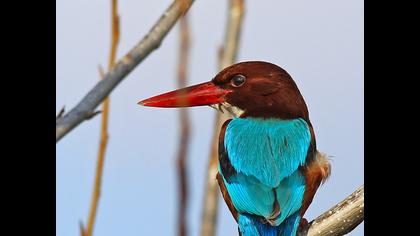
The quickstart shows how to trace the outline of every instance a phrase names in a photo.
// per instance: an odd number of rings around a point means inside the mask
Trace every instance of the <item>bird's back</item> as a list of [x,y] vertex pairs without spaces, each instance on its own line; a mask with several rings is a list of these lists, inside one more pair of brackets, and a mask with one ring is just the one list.
[[286,120],[272,119],[237,118],[225,123],[222,129],[219,146],[219,171],[222,177],[224,186],[229,196],[228,200],[238,214],[237,220],[240,232],[244,235],[295,235],[300,221],[299,211],[302,205],[305,189],[305,178],[299,167],[304,165],[311,140],[311,135],[307,123],[302,119]]

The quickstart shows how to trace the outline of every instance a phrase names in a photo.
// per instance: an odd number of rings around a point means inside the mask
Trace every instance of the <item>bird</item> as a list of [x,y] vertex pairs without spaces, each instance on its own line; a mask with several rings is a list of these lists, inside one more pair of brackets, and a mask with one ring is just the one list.
[[237,222],[239,235],[246,236],[295,236],[301,227],[309,223],[303,217],[320,185],[324,183],[330,175],[331,167],[327,156],[317,150],[314,129],[310,121],[308,109],[304,99],[292,77],[282,68],[272,63],[263,61],[244,61],[229,66],[219,72],[211,81],[168,92],[143,100],[137,103],[144,106],[168,108],[202,106],[209,106],[221,112],[231,114],[233,118],[226,120],[220,130],[218,146],[218,172],[216,176],[223,197],[232,215]]

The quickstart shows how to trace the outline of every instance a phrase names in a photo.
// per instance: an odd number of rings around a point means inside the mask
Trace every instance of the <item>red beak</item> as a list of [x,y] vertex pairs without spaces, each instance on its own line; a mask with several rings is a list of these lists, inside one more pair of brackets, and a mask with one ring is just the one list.
[[211,82],[207,82],[196,85],[173,91],[169,92],[159,95],[143,100],[138,103],[140,105],[154,107],[187,107],[208,105],[217,104],[225,101],[224,96],[228,93],[233,91],[223,89],[215,85]]

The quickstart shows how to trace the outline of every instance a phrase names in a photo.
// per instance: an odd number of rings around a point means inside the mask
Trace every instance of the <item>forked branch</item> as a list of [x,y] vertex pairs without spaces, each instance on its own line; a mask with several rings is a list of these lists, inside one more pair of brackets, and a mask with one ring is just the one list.
[[117,62],[113,68],[104,75],[104,79],[98,82],[78,104],[63,116],[56,120],[56,143],[65,135],[82,122],[89,118],[96,108],[113,90],[129,73],[153,51],[159,47],[162,41],[176,22],[189,8],[194,1],[195,0],[175,0],[160,18],[145,37],[121,59]]

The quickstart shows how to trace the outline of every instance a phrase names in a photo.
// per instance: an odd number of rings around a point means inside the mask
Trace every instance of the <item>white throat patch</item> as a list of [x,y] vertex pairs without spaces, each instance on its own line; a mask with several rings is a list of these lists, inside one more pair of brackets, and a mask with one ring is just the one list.
[[237,118],[238,117],[240,117],[244,112],[245,111],[241,109],[226,102],[224,102],[222,103],[210,105],[209,106],[223,113],[227,112],[228,113]]

